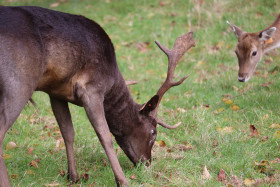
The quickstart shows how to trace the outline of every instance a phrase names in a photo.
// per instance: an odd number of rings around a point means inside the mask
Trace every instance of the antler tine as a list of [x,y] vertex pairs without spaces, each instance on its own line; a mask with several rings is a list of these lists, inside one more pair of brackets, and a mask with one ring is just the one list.
[[172,49],[170,50],[166,47],[160,44],[159,42],[155,41],[155,42],[162,51],[167,55],[168,59],[168,70],[166,79],[157,92],[158,97],[159,95],[159,100],[155,109],[152,114],[157,120],[158,124],[162,125],[164,127],[169,129],[173,129],[179,126],[179,125],[170,126],[164,123],[164,122],[157,118],[157,112],[159,104],[163,96],[167,90],[174,86],[177,86],[181,84],[189,75],[187,75],[182,78],[178,81],[174,82],[173,78],[175,69],[178,62],[187,50],[196,45],[193,39],[193,31],[191,31],[177,38]]
[[162,51],[163,51],[168,57],[171,51],[166,47],[162,45],[157,41],[155,41],[155,42]]
[[162,126],[168,129],[174,129],[181,125],[183,123],[180,122],[172,126],[169,125],[162,121],[163,120],[157,119],[157,123]]

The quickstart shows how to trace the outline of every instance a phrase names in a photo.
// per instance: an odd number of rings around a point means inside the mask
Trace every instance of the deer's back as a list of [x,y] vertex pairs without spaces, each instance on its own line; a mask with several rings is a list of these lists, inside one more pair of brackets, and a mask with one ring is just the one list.
[[41,72],[37,84],[37,90],[44,91],[54,96],[65,98],[71,102],[74,98],[73,92],[74,84],[78,81],[89,81],[89,78],[98,83],[107,79],[112,79],[118,71],[113,46],[108,36],[102,28],[96,23],[82,16],[73,15],[37,7],[0,7],[0,37],[5,39],[7,45],[11,48],[11,52],[7,53],[0,50],[1,56],[11,56],[15,53],[23,53],[21,54],[30,60],[22,61],[18,58],[13,58],[13,63],[32,71]]

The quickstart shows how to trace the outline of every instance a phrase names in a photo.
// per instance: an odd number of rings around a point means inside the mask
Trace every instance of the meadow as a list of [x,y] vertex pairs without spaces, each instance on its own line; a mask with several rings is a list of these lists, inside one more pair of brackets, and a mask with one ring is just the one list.
[[[175,72],[175,79],[190,74],[183,84],[170,90],[165,94],[159,110],[159,115],[171,125],[181,122],[181,126],[173,130],[164,129],[159,125],[157,140],[152,151],[153,162],[148,168],[141,164],[134,166],[114,141],[114,147],[123,170],[132,186],[257,186],[280,186],[280,98],[279,94],[280,86],[280,50],[274,50],[266,55],[259,64],[253,77],[249,82],[241,83],[237,81],[238,63],[234,51],[237,39],[226,22],[227,20],[249,32],[259,31],[271,24],[279,13],[280,2],[273,0],[187,0],[141,0],[137,1],[123,0],[0,0],[0,5],[12,6],[25,5],[39,6],[69,13],[83,15],[99,23],[108,34],[114,44],[119,67],[125,79],[138,81],[138,84],[129,87],[134,99],[139,103],[145,103],[155,94],[165,78],[167,70],[167,57],[154,43],[155,39],[170,49],[177,37],[193,29],[196,46],[187,52],[180,61]],[[70,108],[76,134],[74,146],[77,169],[81,179],[77,184],[72,184],[66,179],[67,162],[64,144],[51,109],[48,96],[41,92],[35,92],[32,98],[37,103],[36,107],[31,104],[26,105],[18,119],[6,135],[4,142],[4,157],[12,186],[115,186],[114,176],[107,158],[90,123],[87,118],[83,108],[70,104]],[[10,148],[8,142],[15,142],[16,148]]]

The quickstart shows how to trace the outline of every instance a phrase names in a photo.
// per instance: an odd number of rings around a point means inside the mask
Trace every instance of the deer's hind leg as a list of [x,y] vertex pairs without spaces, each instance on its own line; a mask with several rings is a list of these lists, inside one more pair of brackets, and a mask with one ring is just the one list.
[[6,187],[10,186],[9,178],[8,175],[4,161],[3,154],[3,142],[5,135],[5,134],[15,121],[28,101],[30,97],[31,97],[34,90],[34,88],[27,86],[26,85],[16,81],[3,83],[2,79],[4,78],[0,77],[1,88],[0,89],[0,187]]

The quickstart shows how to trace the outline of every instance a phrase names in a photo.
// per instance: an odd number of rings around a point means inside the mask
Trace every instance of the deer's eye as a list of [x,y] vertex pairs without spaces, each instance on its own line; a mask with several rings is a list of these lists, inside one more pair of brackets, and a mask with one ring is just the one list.
[[257,51],[253,51],[252,56],[256,56],[257,55]]
[[156,135],[156,131],[153,129],[152,128],[151,133],[153,136]]

